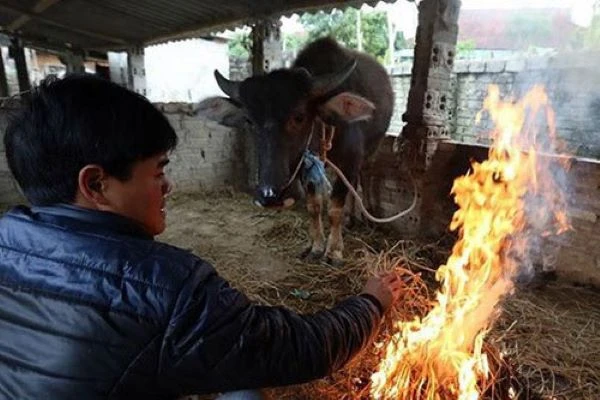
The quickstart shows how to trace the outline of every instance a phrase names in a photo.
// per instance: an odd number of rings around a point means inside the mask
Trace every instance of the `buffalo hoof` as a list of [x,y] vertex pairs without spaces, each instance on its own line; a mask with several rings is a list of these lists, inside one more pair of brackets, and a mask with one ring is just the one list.
[[323,263],[334,268],[340,268],[344,266],[346,262],[342,259],[337,258],[333,258],[328,256],[323,259]]
[[318,262],[322,259],[323,255],[323,251],[312,251],[312,248],[306,248],[299,256],[299,258],[306,262],[310,263],[314,263]]

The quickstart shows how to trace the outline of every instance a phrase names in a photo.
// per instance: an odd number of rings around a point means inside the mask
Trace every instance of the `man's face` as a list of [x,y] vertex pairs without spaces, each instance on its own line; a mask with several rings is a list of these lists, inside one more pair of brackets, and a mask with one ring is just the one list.
[[135,163],[132,169],[132,174],[130,179],[124,182],[112,177],[107,178],[110,180],[105,196],[111,201],[111,211],[134,220],[141,224],[150,235],[158,235],[166,229],[166,219],[165,200],[172,188],[171,182],[165,174],[164,169],[169,160],[165,152],[142,161]]

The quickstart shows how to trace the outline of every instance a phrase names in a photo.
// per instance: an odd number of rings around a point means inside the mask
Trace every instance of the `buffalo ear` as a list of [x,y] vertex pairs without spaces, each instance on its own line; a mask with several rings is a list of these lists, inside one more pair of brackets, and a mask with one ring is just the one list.
[[347,122],[351,122],[367,120],[372,117],[376,107],[373,103],[365,98],[349,92],[343,92],[330,99],[319,107],[319,112],[324,119],[340,119]]
[[246,120],[246,113],[237,103],[228,98],[217,96],[205,98],[205,99],[194,105],[192,113],[195,117],[204,118],[218,123],[225,126],[241,128],[244,124]]

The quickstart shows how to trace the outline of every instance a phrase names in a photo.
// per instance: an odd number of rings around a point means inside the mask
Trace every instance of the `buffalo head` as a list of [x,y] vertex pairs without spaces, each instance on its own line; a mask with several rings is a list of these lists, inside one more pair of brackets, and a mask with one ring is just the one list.
[[350,121],[370,118],[374,108],[371,102],[355,94],[340,91],[340,87],[352,74],[356,66],[356,61],[352,61],[333,74],[314,76],[305,68],[279,69],[262,76],[251,77],[241,82],[228,80],[215,69],[215,76],[220,89],[228,95],[230,100],[242,108],[254,131],[258,161],[258,185],[255,192],[255,203],[265,207],[280,207],[290,203],[288,190],[295,170],[305,150],[316,116],[328,121]]

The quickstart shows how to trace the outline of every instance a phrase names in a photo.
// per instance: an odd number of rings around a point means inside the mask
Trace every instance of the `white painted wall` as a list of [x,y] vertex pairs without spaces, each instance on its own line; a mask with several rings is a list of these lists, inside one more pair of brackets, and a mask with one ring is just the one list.
[[209,96],[222,94],[215,81],[213,72],[216,68],[225,76],[229,76],[229,67],[228,46],[226,42],[219,40],[190,39],[190,40],[181,41],[147,47],[145,51],[146,80],[148,92],[147,97],[154,102],[196,102]]

